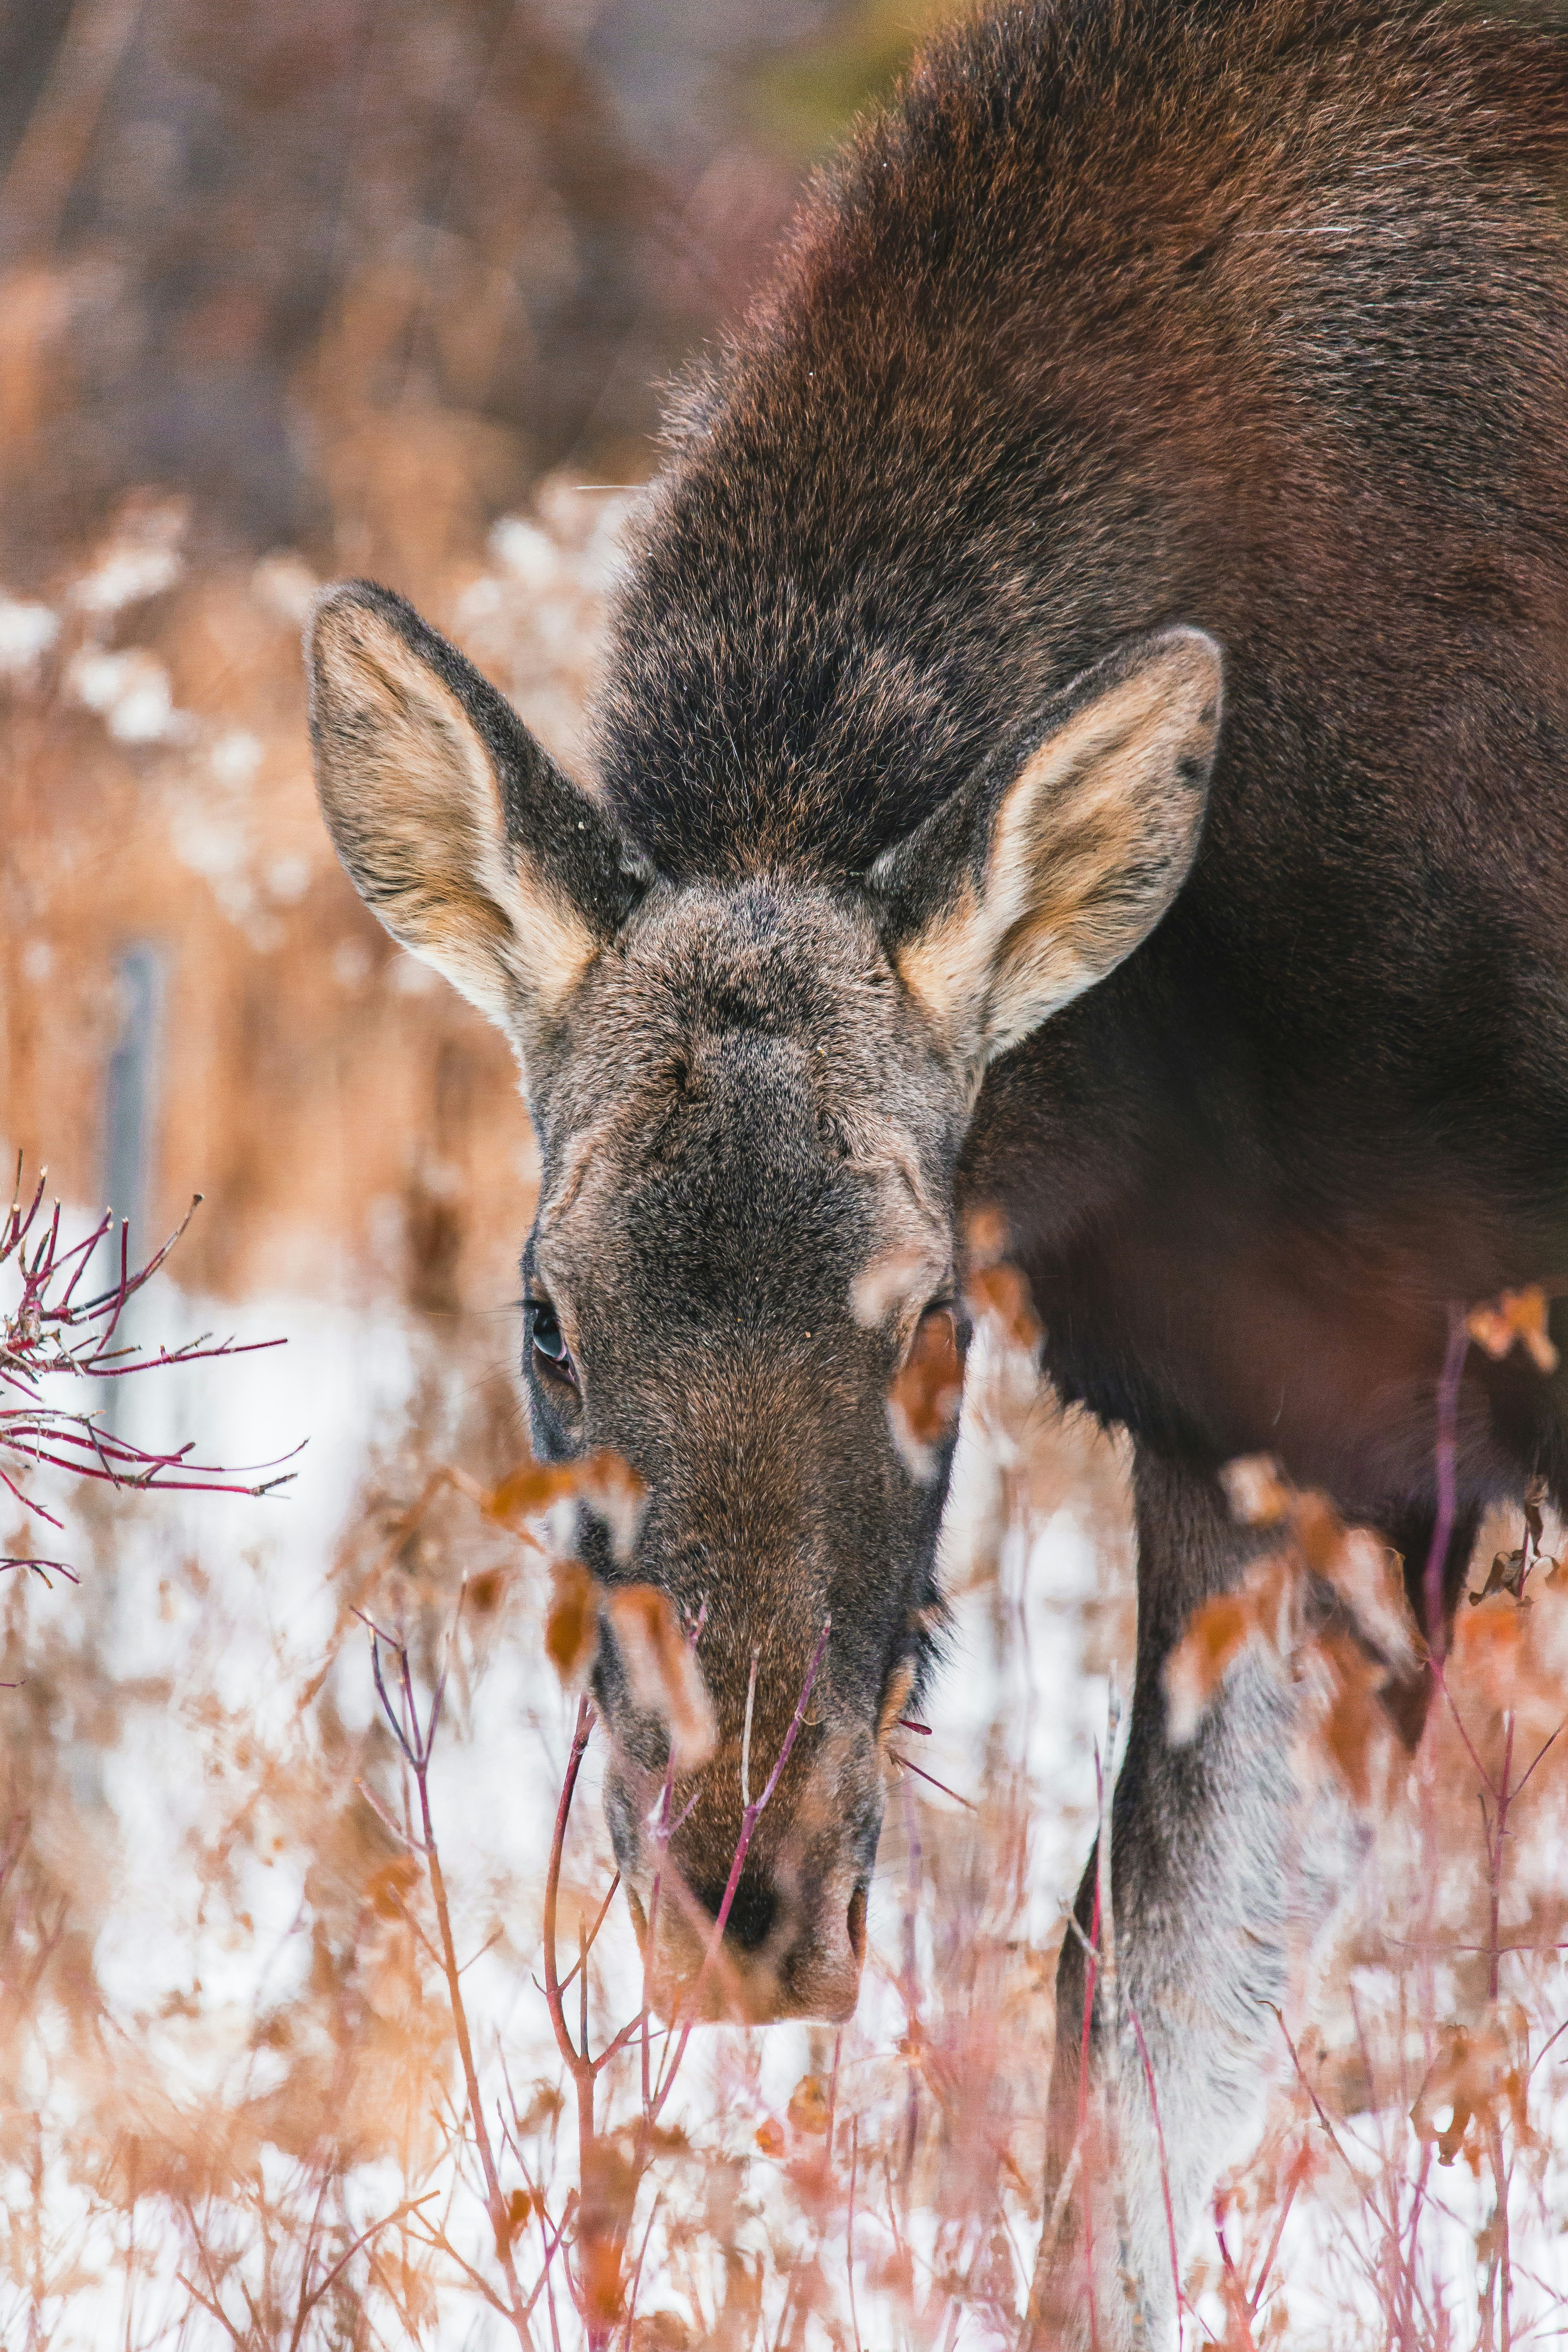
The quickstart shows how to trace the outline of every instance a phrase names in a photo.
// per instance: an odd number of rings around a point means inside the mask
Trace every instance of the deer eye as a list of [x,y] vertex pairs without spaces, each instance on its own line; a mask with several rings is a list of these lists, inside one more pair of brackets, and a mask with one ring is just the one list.
[[527,1302],[529,1337],[534,1357],[541,1370],[550,1377],[575,1385],[575,1372],[554,1308],[547,1301],[531,1299]]

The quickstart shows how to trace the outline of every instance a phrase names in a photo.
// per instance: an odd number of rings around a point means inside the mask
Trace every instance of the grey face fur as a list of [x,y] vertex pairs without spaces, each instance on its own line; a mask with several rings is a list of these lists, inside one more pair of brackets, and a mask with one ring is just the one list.
[[[891,1440],[885,1396],[924,1314],[944,1314],[954,1295],[948,1201],[965,1114],[964,1091],[900,990],[867,912],[851,900],[761,881],[730,887],[654,888],[581,986],[564,1046],[533,1087],[545,1160],[541,1210],[526,1262],[529,1295],[550,1301],[577,1377],[569,1386],[534,1351],[535,1440],[552,1453],[607,1444],[634,1465],[649,1491],[634,1572],[665,1589],[689,1623],[706,1610],[699,1654],[719,1715],[720,1742],[675,1847],[684,1880],[708,1916],[718,1908],[741,1828],[744,1697],[757,1657],[750,1755],[757,1786],[780,1751],[819,1629],[835,1629],[786,1778],[763,1818],[731,1919],[752,2005],[834,2016],[854,2006],[859,1928],[882,1807],[878,1732],[888,1694],[908,1695],[934,1591],[937,1493],[910,1475]],[[615,1647],[604,1645],[596,1687],[618,1744],[608,1783],[611,1826],[626,1884],[646,1902],[651,1861],[640,1825],[658,1799],[666,1759],[662,1729],[629,1706]],[[690,1957],[690,1919],[661,1901],[661,1964],[675,1971]],[[602,1532],[583,1531],[592,1566],[615,1574]],[[856,1284],[873,1264],[894,1269],[873,1301]]]
[[[692,1626],[719,1727],[712,1757],[676,1786],[677,1830],[649,1965],[656,1999],[689,1980],[728,1877],[741,1827],[745,1726],[753,1794],[782,1750],[819,1633],[832,1628],[790,1762],[758,1827],[729,1919],[723,1999],[744,2015],[845,2017],[854,2006],[880,1815],[885,1733],[919,1690],[939,1609],[934,1556],[951,1440],[920,1461],[896,1440],[888,1392],[913,1350],[963,1343],[956,1282],[952,1178],[985,1064],[1131,950],[1169,903],[1194,853],[1218,717],[1218,657],[1209,639],[1175,630],[1105,666],[1071,694],[1017,776],[960,794],[865,876],[833,880],[771,872],[671,886],[653,873],[603,806],[560,776],[490,687],[387,592],[354,585],[328,595],[314,628],[312,728],[323,809],[353,879],[391,929],[505,1026],[518,1048],[542,1154],[541,1208],[525,1255],[528,1379],[536,1452],[554,1460],[608,1446],[637,1471],[648,1498],[632,1558],[617,1561],[597,1523],[584,1520],[583,1552],[602,1580],[656,1584]],[[608,1817],[636,1916],[645,1921],[655,1854],[647,1826],[668,1759],[664,1726],[638,1704],[606,1618],[594,1685],[611,1736]]]

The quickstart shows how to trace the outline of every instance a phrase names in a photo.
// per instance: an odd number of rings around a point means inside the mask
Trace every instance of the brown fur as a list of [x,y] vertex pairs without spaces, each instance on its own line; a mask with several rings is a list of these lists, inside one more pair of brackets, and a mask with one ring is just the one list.
[[[1194,1609],[1234,1583],[1249,1556],[1215,1475],[1231,1455],[1267,1452],[1398,1548],[1418,1601],[1436,1517],[1435,1394],[1455,1308],[1535,1280],[1568,1293],[1568,41],[1555,26],[1411,0],[1062,0],[998,6],[943,37],[817,188],[752,318],[686,397],[620,598],[595,739],[602,799],[574,801],[475,676],[391,599],[378,608],[456,692],[496,765],[511,850],[551,874],[596,942],[569,998],[517,1018],[547,1178],[575,1196],[536,1255],[577,1360],[575,1389],[533,1362],[537,1442],[622,1448],[650,1487],[639,1569],[695,1614],[721,1722],[677,1860],[710,1914],[740,1814],[732,1753],[753,1649],[765,1751],[777,1754],[816,1628],[834,1622],[822,1687],[731,1920],[733,1952],[780,2011],[851,1997],[857,1909],[880,1811],[876,1727],[908,1666],[926,1671],[943,1462],[896,1445],[884,1402],[926,1318],[893,1283],[873,1327],[854,1311],[889,1255],[946,1261],[966,1210],[997,1208],[1028,1280],[1058,1387],[1136,1439],[1141,1552],[1138,1691],[1115,1811],[1121,1975],[1149,2037],[1185,2229],[1252,2107],[1297,1926],[1327,1916],[1354,1843],[1342,1811],[1300,1817],[1287,1692],[1243,1660],[1189,1745],[1167,1740],[1159,1670]],[[1538,1472],[1568,1500],[1563,1387],[1518,1352],[1468,1362],[1458,1401],[1457,1532],[1427,1630],[1438,1641],[1479,1513]],[[619,1743],[610,1814],[630,1883],[647,1885],[647,1803],[667,1750],[618,1678],[610,1644],[598,1687]],[[1141,2072],[1112,2032],[1096,2062],[1124,2070],[1131,2275],[1168,2318],[1163,2216]],[[1058,2167],[1076,2119],[1080,1959],[1068,1940],[1053,2114]],[[1100,2343],[1129,2341],[1105,2216]],[[374,792],[365,791],[344,847],[374,887]]]

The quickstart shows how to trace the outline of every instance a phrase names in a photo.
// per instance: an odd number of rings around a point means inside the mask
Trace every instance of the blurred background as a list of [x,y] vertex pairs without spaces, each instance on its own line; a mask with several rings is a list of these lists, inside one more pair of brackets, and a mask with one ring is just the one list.
[[[419,1675],[453,1663],[436,1797],[481,2070],[510,2110],[508,2170],[559,2218],[578,2168],[550,2031],[535,1994],[543,1863],[572,1711],[542,1653],[547,1563],[472,1505],[527,1455],[515,1381],[517,1256],[531,1214],[536,1160],[509,1049],[367,916],[335,864],[310,784],[300,633],[321,582],[364,572],[401,589],[496,678],[557,755],[574,763],[622,516],[656,462],[660,388],[740,314],[812,164],[911,52],[930,0],[0,0],[0,1144],[61,1199],[73,1238],[110,1205],[142,1256],[205,1196],[166,1274],[134,1303],[120,1335],[155,1350],[212,1329],[287,1347],[97,1386],[89,1402],[127,1437],[231,1465],[291,1459],[287,1496],[143,1497],[27,1476],[63,1528],[0,1493],[0,1555],[65,1557],[81,1580],[0,1579],[0,2343],[67,2347],[490,2342],[496,2317],[462,2263],[490,2263],[428,1916],[385,1815],[402,1801],[357,1610],[405,1633]],[[1064,1447],[1017,1364],[996,1381],[1000,1453],[972,1489],[957,1596],[967,1675],[923,1760],[984,1800],[910,1779],[890,1824],[872,1927],[884,1952],[858,2064],[866,2126],[920,2170],[938,2301],[999,2312],[1024,2290],[995,2200],[1023,2199],[1037,2160],[1057,1906],[1086,1845],[1106,1667],[1131,1633],[1120,1465],[1087,1435]],[[799,2333],[822,2303],[823,2186],[813,2166],[833,2037],[791,2027],[702,2050],[683,2124],[715,2168],[666,2187],[637,2347],[748,2341],[766,2289]],[[950,1995],[926,2005],[921,2042],[973,2084],[962,2129],[898,2055],[916,1969],[944,1958]],[[570,1936],[611,1883],[590,1754],[562,1896]],[[630,1930],[616,1909],[595,1951],[595,2000],[617,2022],[641,1981]],[[1035,1534],[1058,1529],[1034,1591],[1036,1675],[1023,1612]],[[405,2210],[439,2191],[443,2248]],[[876,2254],[902,2294],[910,2262],[889,2240]],[[668,2289],[677,2255],[710,2284]]]
[[491,1300],[522,1229],[530,1154],[505,1050],[454,997],[430,990],[360,911],[333,863],[310,793],[298,633],[318,581],[364,572],[401,589],[492,667],[555,749],[571,754],[620,500],[654,466],[660,386],[738,313],[813,160],[909,54],[923,0],[8,0],[0,14],[0,688],[5,695],[0,936],[0,1128],[73,1197],[163,1227],[195,1188],[208,1203],[181,1257],[182,1278],[216,1295],[393,1287],[422,1314]]

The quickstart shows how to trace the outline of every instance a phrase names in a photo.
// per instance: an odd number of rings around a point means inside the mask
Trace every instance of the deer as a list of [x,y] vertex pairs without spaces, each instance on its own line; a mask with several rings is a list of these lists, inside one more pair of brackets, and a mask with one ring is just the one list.
[[[1057,1395],[1130,1439],[1138,1555],[1136,1677],[1110,1819],[1113,1881],[1092,1857],[1060,1959],[1050,2175],[1076,2240],[1093,2195],[1070,2182],[1094,1888],[1111,1883],[1120,1979],[1146,2038],[1146,2070],[1095,2019],[1088,2067],[1119,2080],[1124,2131],[1118,2222],[1094,2231],[1102,2346],[1175,2340],[1164,2198],[1183,2243],[1257,2114],[1296,1935],[1352,1881],[1357,1836],[1331,1806],[1302,1824],[1289,1681],[1244,1655],[1187,1741],[1170,1736],[1161,1672],[1196,1609],[1242,1579],[1262,1539],[1228,1507],[1224,1465],[1262,1453],[1398,1553],[1415,1612],[1439,1655],[1482,1512],[1536,1480],[1568,1501],[1563,1375],[1471,1349],[1453,1391],[1452,1493],[1441,1521],[1433,1426],[1458,1307],[1524,1284],[1568,1285],[1568,38],[1540,16],[1402,0],[1006,0],[939,33],[817,179],[745,317],[676,392],[658,469],[633,515],[583,779],[563,773],[487,679],[389,588],[351,581],[323,593],[310,638],[311,739],[322,811],[366,904],[512,1040],[542,1154],[538,1213],[524,1252],[523,1365],[536,1453],[555,1462],[612,1448],[647,1489],[629,1557],[585,1521],[583,1555],[599,1579],[652,1584],[693,1627],[719,1728],[711,1759],[679,1778],[671,1857],[692,1906],[663,1906],[647,1958],[654,1988],[686,1984],[737,1848],[742,1736],[762,1770],[784,1750],[815,1644],[821,1668],[723,1928],[745,2015],[844,2020],[856,2003],[890,1727],[931,1687],[943,1627],[938,1549],[953,1440],[912,1463],[887,1408],[902,1366],[966,1358],[965,1238],[979,1210],[1001,1220]],[[651,1811],[670,1752],[605,1623],[592,1687],[612,1744],[605,1805],[625,1885],[646,1936]],[[1382,1704],[1413,1751],[1433,1679],[1419,1655],[1388,1675]],[[1034,2340],[1087,2343],[1081,2279]],[[1162,2183],[1150,2121],[1156,2093],[1171,2157]]]

